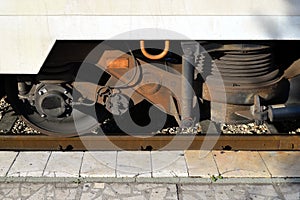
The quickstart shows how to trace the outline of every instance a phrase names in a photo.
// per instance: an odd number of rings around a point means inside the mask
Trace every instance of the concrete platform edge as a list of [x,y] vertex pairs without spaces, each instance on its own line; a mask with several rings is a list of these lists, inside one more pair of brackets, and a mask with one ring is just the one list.
[[227,178],[219,179],[215,181],[209,178],[200,178],[178,177],[173,177],[151,178],[146,177],[144,178],[120,178],[102,177],[84,178],[62,177],[0,177],[0,183],[21,183],[25,182],[32,183],[79,183],[77,184],[84,183],[92,183],[96,182],[107,183],[149,183],[182,184],[191,184],[195,183],[204,184],[267,184],[288,183],[300,183],[300,178]]

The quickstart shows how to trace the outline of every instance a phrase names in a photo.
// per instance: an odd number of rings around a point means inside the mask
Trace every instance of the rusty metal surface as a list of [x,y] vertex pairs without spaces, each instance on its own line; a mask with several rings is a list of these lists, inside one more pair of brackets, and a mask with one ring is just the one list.
[[[206,80],[203,89],[203,97],[204,99],[222,103],[237,104],[253,104],[253,96],[258,95],[265,100],[269,100],[277,98],[280,96],[288,95],[284,92],[288,89],[287,81],[283,80],[276,65],[274,63],[270,45],[266,46],[255,44],[232,44],[230,45],[224,45],[223,50],[216,48],[211,54],[212,60],[210,61],[211,65],[204,66],[204,74],[207,74]],[[226,93],[226,98],[220,98],[220,95]]]
[[249,123],[250,121],[254,121],[252,119],[250,120],[246,118],[236,114],[237,111],[248,111],[250,110],[250,106],[246,105],[237,105],[214,102],[211,102],[211,108],[213,108],[211,111],[211,120],[217,122],[224,123],[225,121],[223,120],[226,120],[226,123],[232,124],[233,123]]
[[[170,96],[172,96],[172,93],[181,94],[180,83],[181,85],[181,76],[173,73],[167,72],[141,60],[137,59],[140,66],[135,66],[133,59],[130,55],[118,50],[111,51],[105,51],[100,59],[97,64],[97,66],[119,80],[121,80],[119,84],[124,83],[128,83],[126,87],[130,88],[153,104],[159,108],[164,110],[167,114],[172,114],[170,106]],[[112,54],[114,59],[121,58],[127,58],[129,61],[129,65],[128,69],[112,68],[107,67],[107,61],[112,59]],[[181,96],[176,96],[179,105],[182,101]],[[139,70],[136,75],[134,70]],[[129,80],[132,78],[133,76],[133,80]]]
[[295,61],[294,61],[290,67],[284,71],[284,75],[283,76],[288,79],[290,79],[299,75],[300,73],[300,59],[299,59]]
[[[254,102],[254,95],[258,95],[266,100],[271,100],[276,99],[276,101],[280,101],[283,102],[287,99],[286,95],[287,87],[288,82],[284,79],[282,79],[278,81],[278,82],[268,86],[257,86],[259,87],[253,89],[251,88],[242,88],[238,87],[234,88],[218,88],[216,85],[208,83],[204,83],[203,86],[203,98],[210,101],[214,101],[218,102],[222,101],[226,101],[226,103],[237,104],[253,104]],[[226,98],[220,98],[225,91],[226,95]]]
[[[77,138],[63,138],[44,136],[0,136],[0,150],[7,150],[67,150],[67,151],[74,150],[129,150],[133,151],[146,150],[158,150],[164,148],[164,150],[184,150],[188,149],[193,150],[198,150],[202,149],[211,150],[211,149],[218,150],[287,150],[300,151],[300,136],[296,135],[266,135],[252,136],[254,135],[244,136],[236,135],[232,136],[220,135],[222,136],[212,135],[206,136],[195,136],[193,139],[192,136],[157,136],[144,138],[129,136],[88,136]],[[204,139],[206,142],[203,146]],[[171,143],[172,141],[172,145],[167,145]]]

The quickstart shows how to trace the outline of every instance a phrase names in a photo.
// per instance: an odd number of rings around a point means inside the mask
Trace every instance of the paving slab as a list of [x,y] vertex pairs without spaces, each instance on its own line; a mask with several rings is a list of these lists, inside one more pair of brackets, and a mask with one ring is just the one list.
[[103,199],[113,199],[136,200],[141,200],[145,199],[156,200],[160,200],[166,199],[173,200],[177,200],[177,189],[175,184],[164,184],[134,183],[113,183],[101,185],[104,187],[96,187],[98,183],[86,183],[83,187],[81,199],[98,199],[96,198]]
[[285,199],[290,200],[299,200],[300,198],[300,184],[292,184],[288,183],[285,183],[281,184],[277,184],[277,186]]
[[0,177],[2,177],[6,175],[8,171],[16,157],[18,153],[19,152],[5,151],[1,151],[0,154]]
[[188,173],[185,159],[183,151],[152,151],[151,154],[153,177],[187,177]]
[[49,157],[51,153],[52,152],[20,152],[18,156],[12,166],[7,176],[16,177],[23,177],[27,176],[31,177],[35,176],[39,177],[43,175],[43,172],[45,168]]
[[141,152],[133,151],[119,151],[117,154],[117,162],[116,173],[117,177],[151,177],[151,171],[152,171],[151,167],[151,163],[150,152],[148,151],[139,151]]
[[50,177],[79,177],[79,173],[82,161],[83,152],[52,152],[46,167],[44,171],[43,176]]
[[90,152],[85,152],[83,156],[83,160],[80,175],[82,177],[116,177],[116,161],[117,151],[93,151],[95,152],[88,151]]
[[212,176],[213,175],[218,175],[218,170],[211,151],[207,151],[203,150],[199,151],[200,150],[186,150],[185,153],[185,158],[188,170],[188,173],[190,177],[201,177],[208,178]]
[[132,183],[97,183],[67,183],[63,184],[59,183],[0,183],[0,199],[29,199],[34,200],[47,199],[51,200],[62,199],[73,199],[77,200],[96,199],[115,199],[138,200],[146,199],[157,200],[163,199],[170,200],[175,200],[179,199],[184,200],[214,199],[225,200],[238,200],[242,199],[253,200],[284,200],[299,200],[299,184],[282,184],[278,185],[268,184],[178,184]]
[[213,154],[217,164],[218,169],[220,173],[223,177],[269,177],[271,176],[262,159],[258,152],[254,151],[236,151],[238,152],[232,151],[212,151]]
[[281,152],[280,151],[274,152],[270,151],[272,152],[260,152],[260,154],[264,161],[272,176],[273,177],[300,177],[300,152],[293,152],[289,151]]
[[262,199],[263,200],[267,199],[278,200],[282,199],[280,194],[275,189],[272,184],[258,184],[254,185],[248,184],[225,184],[227,185],[219,184],[187,184],[183,185],[179,185],[179,199],[186,200],[212,199],[229,200],[238,200],[242,199],[253,200],[258,200]]

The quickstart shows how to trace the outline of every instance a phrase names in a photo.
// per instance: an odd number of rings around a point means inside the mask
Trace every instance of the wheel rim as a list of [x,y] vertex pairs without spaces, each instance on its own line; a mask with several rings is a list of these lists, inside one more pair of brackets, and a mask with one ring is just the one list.
[[[76,136],[85,134],[89,133],[98,126],[97,120],[86,112],[85,113],[80,110],[80,106],[72,107],[72,112],[67,116],[55,118],[56,117],[44,118],[41,116],[41,112],[34,106],[30,105],[29,101],[23,101],[19,99],[18,95],[18,91],[16,87],[16,80],[8,80],[6,84],[7,88],[7,95],[10,103],[15,110],[21,117],[26,124],[43,134],[51,136],[68,137]],[[86,107],[84,110],[87,111]]]

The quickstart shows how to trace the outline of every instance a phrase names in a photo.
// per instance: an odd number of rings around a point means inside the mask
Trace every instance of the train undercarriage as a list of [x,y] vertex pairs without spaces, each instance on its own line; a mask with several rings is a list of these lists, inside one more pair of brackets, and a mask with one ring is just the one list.
[[114,120],[119,129],[125,133],[156,131],[164,127],[172,125],[187,129],[204,120],[210,120],[214,123],[223,123],[234,124],[250,122],[261,124],[266,121],[271,122],[296,119],[300,117],[300,56],[298,52],[299,41],[188,41],[170,40],[163,41],[112,40],[108,41],[57,41],[37,75],[5,75],[3,92],[11,104],[26,122],[44,134],[68,137],[89,133],[94,131],[105,132],[99,128],[108,119]]

